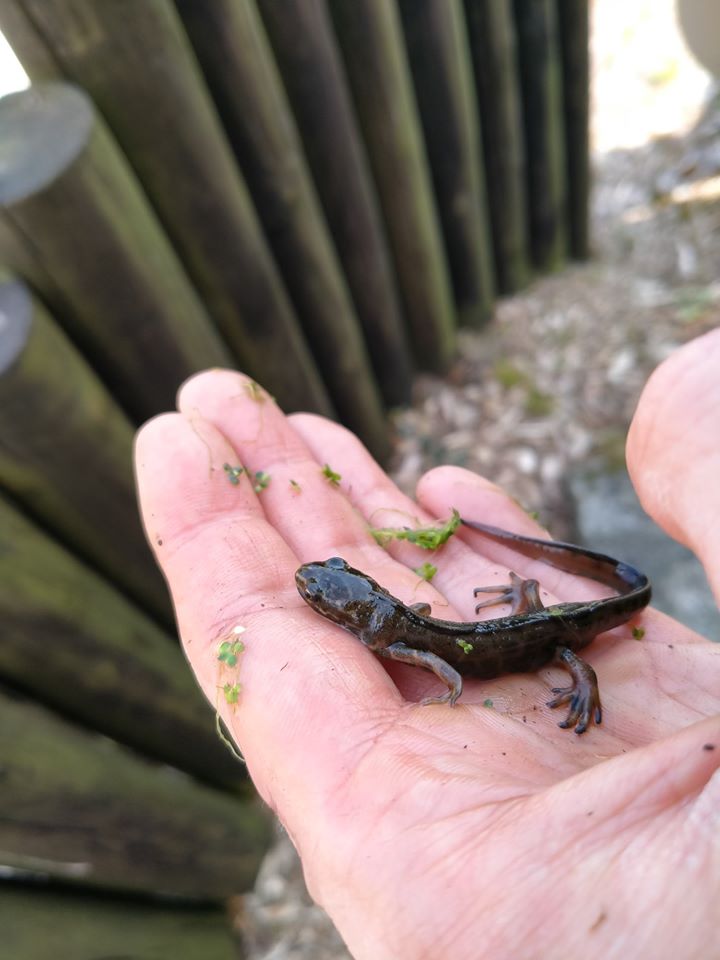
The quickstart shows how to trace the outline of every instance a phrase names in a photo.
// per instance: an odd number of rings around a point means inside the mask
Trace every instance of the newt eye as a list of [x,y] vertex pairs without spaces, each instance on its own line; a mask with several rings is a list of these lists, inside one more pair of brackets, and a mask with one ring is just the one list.
[[332,557],[327,560],[325,564],[328,567],[334,569],[344,569],[347,565],[343,558],[337,557]]

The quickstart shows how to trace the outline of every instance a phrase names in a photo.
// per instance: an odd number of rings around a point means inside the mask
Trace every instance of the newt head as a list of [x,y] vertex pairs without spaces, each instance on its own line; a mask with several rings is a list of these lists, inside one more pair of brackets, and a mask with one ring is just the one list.
[[378,594],[385,594],[370,577],[353,568],[342,558],[334,557],[322,562],[313,562],[302,565],[295,573],[296,586],[300,595],[312,609],[334,622],[353,632],[364,631],[375,607]]

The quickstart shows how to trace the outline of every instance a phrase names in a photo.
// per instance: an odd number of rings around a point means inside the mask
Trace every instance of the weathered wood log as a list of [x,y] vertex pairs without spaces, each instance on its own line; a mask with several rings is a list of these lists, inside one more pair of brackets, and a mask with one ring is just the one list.
[[132,165],[210,313],[242,367],[271,391],[285,408],[331,413],[330,403],[257,220],[257,216],[172,3],[168,0],[91,3],[81,0],[3,0],[0,24],[34,83],[57,78],[52,66],[89,92]]
[[0,677],[85,724],[141,751],[219,785],[236,787],[244,781],[244,768],[235,761],[217,737],[212,709],[200,693],[180,649],[169,636],[106,582],[34,525],[7,500],[0,497],[0,620],[3,632],[0,648]]
[[315,186],[337,249],[383,396],[389,406],[407,403],[410,398],[411,376],[411,352],[400,308],[391,261],[372,180],[355,120],[346,82],[324,0],[259,0],[259,6],[295,117]]
[[53,957],[146,960],[169,958],[176,960],[242,960],[224,911],[216,908],[205,908],[142,902],[89,895],[77,891],[52,889],[6,882],[0,885],[0,924],[4,952],[9,960],[48,960]]
[[[10,267],[27,268],[39,259],[43,269],[30,278],[127,410],[139,419],[172,406],[179,382],[200,368],[230,362],[230,357],[188,281],[124,159],[85,95],[73,86],[54,84],[12,94],[0,100],[0,137],[8,159],[0,168],[0,218],[4,223],[0,256]],[[42,287],[49,277],[51,289]]]
[[365,441],[375,454],[384,457],[388,451],[389,438],[378,389],[349,292],[308,171],[295,125],[255,2],[236,3],[231,0],[176,0],[176,5],[202,67],[231,142],[247,180],[270,243],[282,270],[284,279],[334,403],[343,421]]
[[591,179],[589,133],[590,74],[589,29],[589,0],[556,0],[558,17],[563,77],[563,95],[567,174],[567,206],[570,253],[576,259],[586,259],[590,256],[589,213]]
[[450,281],[411,79],[402,37],[399,15],[394,4],[379,0],[330,0],[329,7],[340,46],[359,122],[380,199],[404,308],[418,362],[427,369],[441,371],[447,367],[455,349],[455,318]]
[[494,297],[494,284],[492,254],[485,188],[481,134],[462,0],[399,0],[404,32],[446,246],[459,320],[465,325],[480,326],[490,318]]
[[555,0],[514,0],[515,20],[518,46],[526,152],[526,172],[531,254],[534,265],[542,271],[558,269],[565,260],[567,251],[566,226],[566,178],[562,82]]
[[270,837],[270,818],[254,799],[245,802],[199,784],[172,769],[147,762],[109,740],[75,727],[43,708],[0,691],[0,766],[3,770],[2,815],[0,819],[0,847],[4,866],[69,883],[126,891],[158,893],[209,900],[245,891],[251,886]]
[[4,317],[0,342],[0,483],[24,508],[160,619],[170,624],[172,617],[167,590],[145,540],[138,514],[132,469],[133,428],[88,365],[21,280],[0,276],[0,316]]
[[525,159],[516,45],[511,0],[465,0],[466,18],[482,125],[487,185],[498,288],[500,292],[508,294],[517,291],[527,282],[529,275],[528,257],[529,253],[525,176]]

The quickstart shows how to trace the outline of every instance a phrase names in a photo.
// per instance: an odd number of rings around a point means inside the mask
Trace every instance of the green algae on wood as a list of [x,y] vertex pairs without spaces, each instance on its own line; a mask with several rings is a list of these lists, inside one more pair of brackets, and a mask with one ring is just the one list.
[[5,318],[0,343],[0,486],[10,493],[25,509],[154,614],[170,624],[172,617],[167,589],[148,548],[138,514],[132,466],[133,428],[84,359],[21,280],[0,275],[0,314]]
[[238,787],[244,777],[231,762],[214,736],[212,711],[200,692],[177,643],[103,579],[28,520],[12,503],[0,497],[0,619],[3,625],[3,641],[0,645],[0,677],[80,722],[152,756],[221,786]]
[[[0,820],[0,845],[5,866],[67,883],[125,892],[154,893],[213,901],[250,889],[271,835],[271,817],[253,800],[224,794],[162,765],[148,763],[126,748],[67,722],[42,707],[0,692],[0,765],[3,770],[3,816]],[[225,755],[227,764],[234,763],[217,740],[214,747]]]
[[[5,0],[0,9],[0,24],[34,83],[65,78],[74,81],[90,95],[122,148],[209,313],[240,365],[275,394],[283,407],[332,414],[332,407],[264,236],[244,180],[236,164],[199,67],[173,3],[125,0],[121,3],[91,3],[81,0],[48,3],[44,0]],[[199,358],[195,369],[213,365]]]

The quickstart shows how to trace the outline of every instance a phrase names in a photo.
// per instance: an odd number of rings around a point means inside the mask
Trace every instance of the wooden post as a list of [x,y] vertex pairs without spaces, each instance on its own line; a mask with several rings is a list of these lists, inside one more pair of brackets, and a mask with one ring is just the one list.
[[154,960],[165,958],[179,960],[242,960],[223,909],[103,897],[73,890],[5,883],[0,890],[0,928],[3,932],[3,949],[10,960],[44,960],[49,957]]
[[557,0],[557,8],[563,76],[563,94],[568,201],[567,205],[570,252],[574,258],[584,260],[590,256],[589,222],[590,187],[591,183],[589,132],[590,71],[589,38],[589,0]]
[[425,368],[441,372],[448,366],[455,348],[455,320],[450,282],[422,136],[398,14],[394,4],[381,0],[330,0],[329,5],[382,208],[404,308],[418,362]]
[[508,294],[518,291],[528,280],[528,238],[525,178],[525,161],[516,44],[510,0],[465,0],[466,19],[474,67],[474,73],[482,124],[486,174],[498,288],[500,292]]
[[339,415],[379,457],[388,453],[388,435],[379,392],[343,274],[306,167],[300,141],[254,0],[238,3],[233,0],[175,0],[251,191],[257,208],[287,286]]
[[173,4],[167,0],[90,3],[80,0],[3,0],[0,24],[34,83],[57,78],[53,62],[62,75],[85,88],[110,126],[160,218],[208,310],[242,367],[272,392],[286,409],[306,409],[328,414],[333,410],[259,225],[251,199],[237,167]]
[[132,469],[133,428],[84,360],[20,280],[0,276],[0,316],[4,317],[0,345],[0,485],[51,530],[165,623],[172,621],[167,589],[148,548],[139,519]]
[[407,403],[410,398],[411,376],[411,351],[400,308],[390,256],[373,185],[324,0],[259,0],[259,6],[292,108],[315,185],[343,268],[383,396],[389,406]]
[[566,175],[561,66],[557,30],[555,0],[515,0],[514,5],[519,57],[525,135],[527,190],[531,249],[533,264],[542,271],[559,269],[567,254],[566,231]]
[[[244,780],[244,768],[233,759],[216,735],[213,712],[200,693],[180,649],[170,637],[102,579],[24,517],[9,501],[0,497],[0,621],[4,625],[0,651],[0,677],[84,723],[141,751],[217,784],[236,787]],[[227,679],[218,662],[219,686]]]
[[490,318],[494,296],[493,265],[486,196],[481,134],[462,0],[399,0],[405,37],[445,241],[460,323],[479,327]]
[[4,866],[71,884],[141,893],[158,893],[204,900],[217,899],[247,890],[253,883],[259,863],[270,838],[270,819],[254,800],[245,802],[196,783],[169,768],[147,763],[128,750],[67,723],[41,707],[0,692],[0,765],[4,773],[0,825],[0,846]]
[[[43,269],[29,278],[53,307],[53,311],[126,408],[134,417],[143,418],[174,405],[175,392],[182,380],[200,368],[230,362],[230,358],[150,210],[131,172],[85,95],[74,86],[55,84],[11,94],[0,101],[0,138],[9,159],[0,167],[0,217],[4,225],[0,257],[11,267],[26,268],[39,261]],[[51,288],[42,286],[50,278]]]

